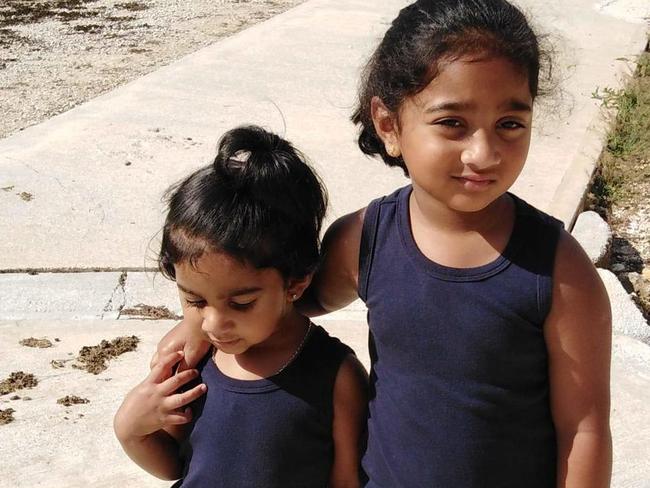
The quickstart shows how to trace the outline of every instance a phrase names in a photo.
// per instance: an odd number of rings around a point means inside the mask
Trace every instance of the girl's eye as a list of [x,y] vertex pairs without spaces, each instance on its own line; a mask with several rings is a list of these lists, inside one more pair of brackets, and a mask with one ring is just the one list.
[[511,120],[506,120],[508,121],[504,121],[499,124],[501,128],[508,130],[514,130],[518,129],[525,128],[525,126],[519,122]]
[[239,311],[244,311],[250,309],[254,305],[255,301],[256,300],[252,300],[252,301],[244,303],[234,302],[234,301],[229,304],[232,309]]
[[462,122],[456,119],[444,119],[439,121],[435,122],[436,125],[438,125],[442,126],[446,128],[458,128],[462,127]]
[[205,300],[193,300],[185,299],[185,303],[190,307],[195,308],[203,308],[207,305],[206,304]]

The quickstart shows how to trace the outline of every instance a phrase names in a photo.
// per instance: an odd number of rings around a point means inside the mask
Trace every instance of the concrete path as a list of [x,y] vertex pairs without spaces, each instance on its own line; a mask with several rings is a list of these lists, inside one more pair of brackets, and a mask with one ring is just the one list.
[[[160,198],[165,188],[212,157],[218,136],[229,127],[246,122],[258,123],[284,133],[313,159],[331,193],[330,219],[365,205],[372,197],[385,194],[404,182],[400,172],[363,157],[355,146],[353,129],[349,119],[361,64],[405,0],[311,0],[292,10],[188,56],[175,63],[0,142],[0,235],[10,237],[0,240],[0,270],[139,269],[151,266],[164,213]],[[597,88],[619,86],[621,74],[630,69],[630,61],[645,47],[645,25],[627,22],[602,13],[589,0],[535,2],[530,0],[520,2],[557,46],[558,71],[564,83],[555,94],[553,116],[540,116],[528,163],[515,189],[519,195],[571,224],[601,145],[598,123],[599,102],[591,97]]]
[[[34,373],[41,381],[36,388],[18,393],[21,399],[0,396],[0,410],[13,407],[15,422],[0,427],[2,442],[2,483],[8,486],[163,486],[131,464],[121,452],[110,430],[111,417],[125,392],[143,377],[156,342],[174,322],[125,320],[135,316],[180,314],[175,288],[159,276],[142,271],[155,267],[156,237],[163,221],[162,193],[168,185],[211,159],[219,134],[239,123],[257,123],[285,134],[312,159],[328,187],[331,199],[330,220],[366,204],[372,198],[405,183],[401,174],[361,155],[355,146],[353,126],[348,121],[361,64],[405,0],[311,0],[294,9],[186,57],[173,64],[56,117],[0,141],[0,236],[0,332],[0,381],[16,370]],[[618,87],[645,44],[650,5],[640,0],[521,2],[543,32],[549,33],[557,49],[558,68],[564,83],[553,99],[541,104],[529,162],[514,192],[565,221],[571,227],[603,142],[599,102],[591,96],[600,87]],[[647,417],[650,412],[650,354],[639,313],[630,302],[616,298],[612,421],[616,451],[613,487],[650,487]],[[108,370],[96,376],[68,367],[52,369],[50,360],[74,357],[82,346],[132,333],[143,339],[137,350],[113,361]],[[364,309],[359,303],[320,321],[356,349],[366,362]],[[26,337],[59,338],[52,349],[29,349],[17,343]],[[90,399],[90,404],[64,407],[55,401],[69,393]],[[617,281],[604,274],[611,297],[622,297]],[[630,333],[629,321],[641,324]]]

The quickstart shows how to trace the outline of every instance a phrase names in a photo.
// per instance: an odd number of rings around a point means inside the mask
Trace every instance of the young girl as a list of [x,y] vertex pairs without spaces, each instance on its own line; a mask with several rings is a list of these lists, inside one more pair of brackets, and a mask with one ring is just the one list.
[[[421,0],[401,10],[366,67],[354,122],[360,126],[359,146],[365,154],[380,156],[387,165],[402,167],[412,183],[333,223],[323,241],[324,260],[310,287],[312,315],[339,309],[360,296],[368,307],[372,367],[367,448],[362,461],[369,487],[607,487],[611,468],[611,436],[609,426],[609,383],[611,313],[605,290],[589,259],[560,223],[507,192],[523,168],[530,142],[533,103],[537,94],[540,65],[539,42],[521,12],[505,0]],[[185,349],[189,356],[198,348],[196,319],[188,316],[159,346]]]
[[182,479],[174,486],[235,488],[240,487],[359,487],[359,439],[365,420],[366,371],[348,348],[298,312],[294,305],[308,285],[319,257],[319,231],[327,203],[319,180],[290,143],[258,127],[240,127],[225,134],[219,145],[219,152],[213,164],[196,171],[175,188],[169,200],[169,211],[164,228],[159,263],[162,272],[178,284],[185,314],[200,317],[199,330],[211,348],[195,369],[173,374],[182,353],[163,354],[147,378],[127,395],[114,420],[115,431],[126,453],[145,470],[165,480]]

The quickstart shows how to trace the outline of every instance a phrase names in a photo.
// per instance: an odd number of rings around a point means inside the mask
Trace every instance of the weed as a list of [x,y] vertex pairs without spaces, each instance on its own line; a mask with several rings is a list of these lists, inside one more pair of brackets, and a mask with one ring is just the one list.
[[95,13],[87,10],[86,3],[93,3],[94,0],[50,0],[46,1],[40,0],[31,1],[17,0],[5,0],[0,8],[0,26],[26,25],[48,20],[53,19],[68,21],[95,15]]
[[57,399],[57,404],[60,404],[69,407],[73,405],[90,403],[90,400],[73,395],[65,395],[67,396]]
[[134,1],[130,1],[132,2],[127,2],[119,3],[115,5],[118,8],[129,11],[140,11],[148,9],[147,5],[143,3]]
[[591,190],[598,206],[609,208],[616,202],[629,197],[636,179],[640,178],[639,169],[650,157],[650,53],[646,52],[638,59],[636,72],[625,88],[618,90],[607,88],[602,89],[598,88],[592,93],[592,97],[601,100],[603,107],[615,110],[616,115],[612,122],[605,149],[601,157]]
[[4,410],[0,410],[0,425],[8,424],[14,420],[13,415],[15,411],[14,409],[10,408]]
[[112,340],[113,341],[102,340],[99,345],[93,346],[84,346],[80,351],[77,360],[80,364],[73,364],[72,367],[78,369],[83,369],[93,374],[98,374],[108,368],[107,361],[127,352],[135,350],[140,340],[137,336],[122,336]]
[[103,26],[96,24],[84,24],[80,25],[75,25],[73,28],[74,31],[79,32],[93,34],[99,33],[103,30]]
[[10,47],[20,45],[27,45],[31,43],[28,38],[21,35],[17,32],[11,29],[5,28],[0,28],[0,47]]
[[140,303],[131,308],[125,308],[121,310],[120,317],[125,316],[129,316],[141,319],[146,319],[163,320],[167,319],[172,320],[180,320],[182,317],[169,310],[166,306],[153,306]]

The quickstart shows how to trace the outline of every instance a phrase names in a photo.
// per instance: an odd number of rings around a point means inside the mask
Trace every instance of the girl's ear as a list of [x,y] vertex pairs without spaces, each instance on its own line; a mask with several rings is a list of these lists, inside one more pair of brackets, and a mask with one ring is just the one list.
[[287,289],[287,300],[290,302],[294,302],[298,300],[302,295],[311,282],[313,277],[313,273],[311,273],[301,278],[293,278],[289,279]]
[[380,98],[376,96],[371,99],[371,115],[376,132],[384,144],[387,154],[392,157],[396,158],[401,155],[401,150],[399,144],[397,120],[395,115],[388,109]]

